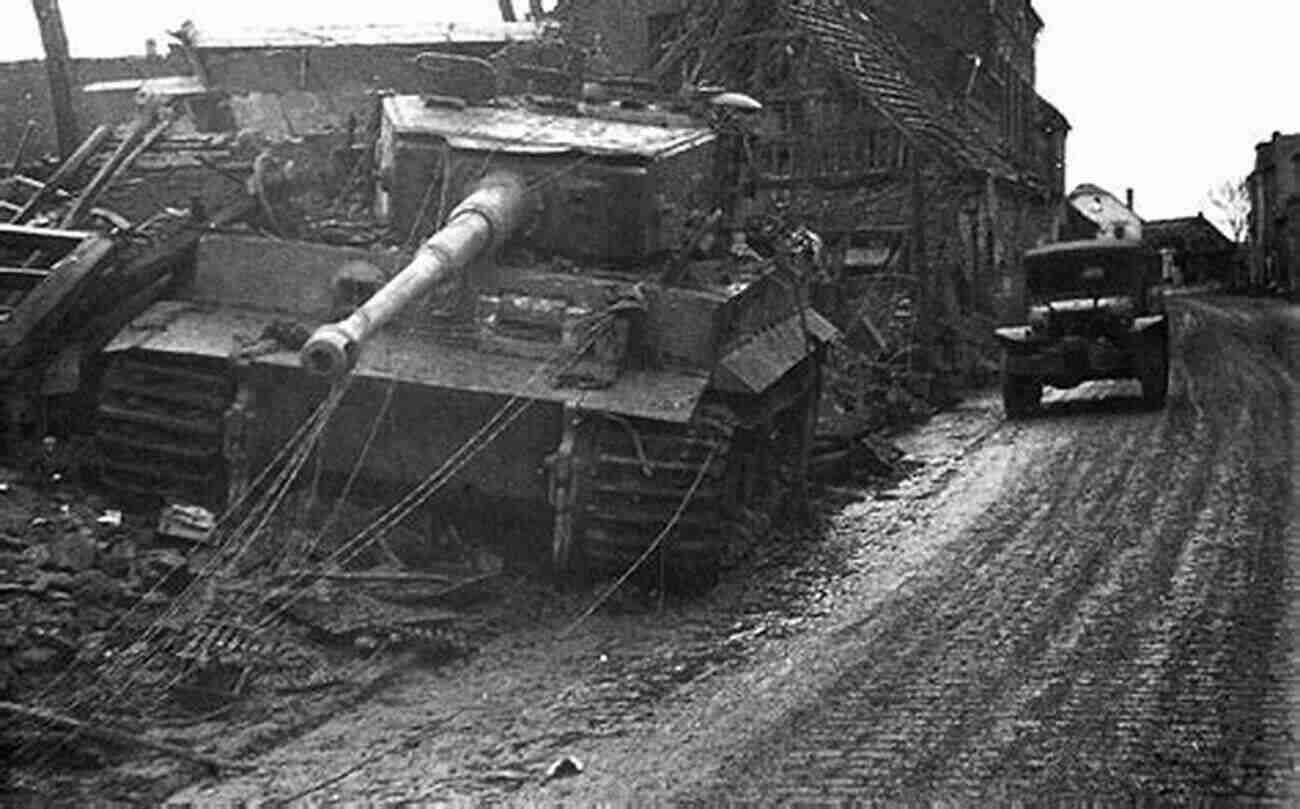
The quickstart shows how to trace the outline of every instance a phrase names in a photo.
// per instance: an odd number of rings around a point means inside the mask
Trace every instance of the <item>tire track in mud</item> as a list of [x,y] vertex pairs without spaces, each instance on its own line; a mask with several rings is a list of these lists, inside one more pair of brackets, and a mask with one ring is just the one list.
[[952,543],[950,554],[847,633],[869,636],[863,657],[762,738],[741,747],[718,772],[716,785],[693,796],[700,806],[737,796],[761,804],[849,798],[982,801],[1063,797],[1122,800],[1230,796],[1285,804],[1283,778],[1293,765],[1285,690],[1297,673],[1278,672],[1287,603],[1285,524],[1290,492],[1291,415],[1296,393],[1281,361],[1294,340],[1279,338],[1263,310],[1220,308],[1196,301],[1179,304],[1175,383],[1167,410],[1139,413],[1124,402],[1067,401],[1045,417],[1006,429],[1000,439],[1038,452],[1015,484]]

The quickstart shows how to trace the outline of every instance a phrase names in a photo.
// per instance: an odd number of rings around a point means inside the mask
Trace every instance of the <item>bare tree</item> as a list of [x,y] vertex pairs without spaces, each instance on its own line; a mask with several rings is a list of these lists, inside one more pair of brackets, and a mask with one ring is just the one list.
[[1207,199],[1218,213],[1218,217],[1227,227],[1234,241],[1241,244],[1248,230],[1251,205],[1249,189],[1246,179],[1242,179],[1225,181],[1211,188],[1207,193]]
[[498,4],[502,20],[506,22],[517,22],[517,17],[514,8],[513,0],[498,0]]

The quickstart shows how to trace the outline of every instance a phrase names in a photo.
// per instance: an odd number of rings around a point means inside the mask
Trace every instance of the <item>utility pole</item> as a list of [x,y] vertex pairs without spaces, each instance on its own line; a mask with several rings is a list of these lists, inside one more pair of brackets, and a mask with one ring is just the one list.
[[78,128],[73,100],[74,71],[65,30],[57,0],[31,0],[37,18],[45,53],[45,63],[49,85],[59,153],[64,159],[75,150],[79,142]]

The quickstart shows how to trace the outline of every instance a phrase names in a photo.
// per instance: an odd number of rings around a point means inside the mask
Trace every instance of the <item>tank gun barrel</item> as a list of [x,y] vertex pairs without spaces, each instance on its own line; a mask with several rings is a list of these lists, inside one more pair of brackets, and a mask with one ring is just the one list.
[[523,179],[509,172],[497,172],[481,180],[472,192],[453,210],[445,225],[422,244],[409,264],[344,320],[319,327],[301,350],[300,363],[311,372],[326,376],[343,376],[355,366],[360,348],[370,337],[413,301],[461,271],[481,256],[502,245],[521,217],[527,192]]

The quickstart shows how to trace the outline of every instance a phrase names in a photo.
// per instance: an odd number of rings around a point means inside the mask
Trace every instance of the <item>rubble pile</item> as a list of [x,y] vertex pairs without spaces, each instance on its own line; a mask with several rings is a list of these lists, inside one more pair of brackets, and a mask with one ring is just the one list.
[[[147,619],[168,599],[164,592],[149,594],[155,584],[186,569],[190,561],[183,555],[156,543],[147,529],[123,517],[122,512],[103,508],[104,500],[64,487],[37,489],[26,485],[12,472],[0,471],[0,653],[0,686],[6,698],[20,700],[40,692],[53,678],[79,663],[89,663],[113,641],[108,632],[122,638]],[[136,614],[119,623],[119,618],[135,604]]]
[[[285,700],[333,689],[367,689],[398,657],[396,652],[416,652],[425,660],[461,656],[483,640],[484,630],[471,605],[489,594],[501,567],[450,565],[436,572],[407,568],[395,557],[363,569],[337,569],[322,563],[328,548],[295,558],[296,569],[278,565],[233,578],[219,563],[221,550],[213,540],[213,516],[195,507],[165,507],[160,518],[122,513],[98,495],[0,468],[0,705],[24,721],[6,723],[0,741],[21,762],[38,765],[51,743],[69,743],[68,727],[86,726],[76,745],[103,740],[106,733],[159,751],[156,729],[219,719],[237,723],[275,712],[296,716],[311,712],[306,708],[285,709]],[[274,538],[293,545],[304,531],[275,526]],[[97,751],[88,763],[103,762]]]
[[874,360],[853,345],[834,346],[824,369],[823,397],[810,459],[810,476],[821,483],[861,483],[872,479],[895,478],[902,474],[902,453],[890,441],[890,436],[902,429],[932,416],[937,406],[923,397],[916,374],[907,365],[904,359]]

